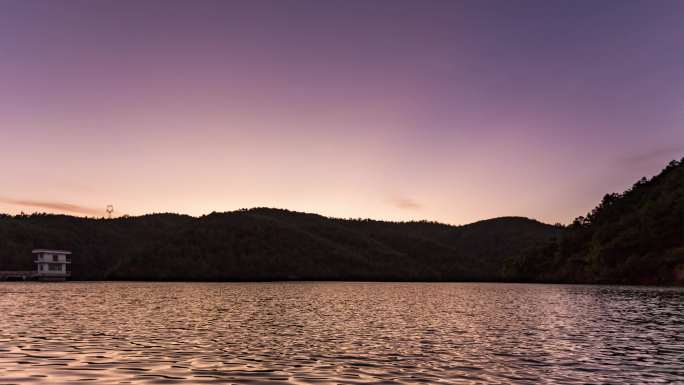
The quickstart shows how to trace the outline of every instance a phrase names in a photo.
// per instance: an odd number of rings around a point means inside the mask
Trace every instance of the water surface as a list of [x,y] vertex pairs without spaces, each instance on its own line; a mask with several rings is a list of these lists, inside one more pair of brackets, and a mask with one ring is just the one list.
[[555,383],[621,383],[684,382],[684,292],[679,288],[491,284],[371,283],[22,283],[0,283],[0,384],[23,383],[173,384],[178,383],[294,384]]

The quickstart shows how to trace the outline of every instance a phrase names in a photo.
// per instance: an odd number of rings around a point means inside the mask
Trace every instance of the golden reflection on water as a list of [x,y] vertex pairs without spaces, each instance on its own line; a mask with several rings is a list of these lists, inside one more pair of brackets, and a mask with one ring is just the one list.
[[357,283],[0,283],[0,384],[31,383],[72,384],[76,382],[169,384],[174,383],[307,384],[512,383],[555,383],[684,381],[681,359],[684,349],[681,321],[684,314],[684,293],[681,289],[622,287],[492,284]]

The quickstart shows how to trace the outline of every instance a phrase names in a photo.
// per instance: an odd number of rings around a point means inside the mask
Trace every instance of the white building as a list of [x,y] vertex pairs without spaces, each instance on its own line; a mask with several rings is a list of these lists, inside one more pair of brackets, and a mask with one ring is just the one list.
[[34,261],[37,265],[37,277],[39,278],[66,279],[71,273],[70,265],[71,263],[71,251],[39,249],[35,249],[31,252],[35,255]]

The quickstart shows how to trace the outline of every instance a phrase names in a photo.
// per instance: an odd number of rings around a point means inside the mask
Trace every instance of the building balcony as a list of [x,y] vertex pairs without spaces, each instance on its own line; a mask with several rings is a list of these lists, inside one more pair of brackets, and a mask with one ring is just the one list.
[[35,263],[57,264],[71,264],[71,262],[70,260],[64,261],[57,261],[49,260],[35,259],[34,262]]

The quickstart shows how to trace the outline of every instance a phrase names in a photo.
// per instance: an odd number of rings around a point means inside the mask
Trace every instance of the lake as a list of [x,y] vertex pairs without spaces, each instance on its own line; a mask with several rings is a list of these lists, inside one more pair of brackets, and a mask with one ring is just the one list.
[[218,384],[300,384],[549,383],[639,383],[684,381],[684,293],[683,289],[610,286],[548,285],[458,283],[190,283],[74,282],[60,283],[0,282],[0,384],[29,383],[73,384],[77,382],[151,384],[197,383]]

